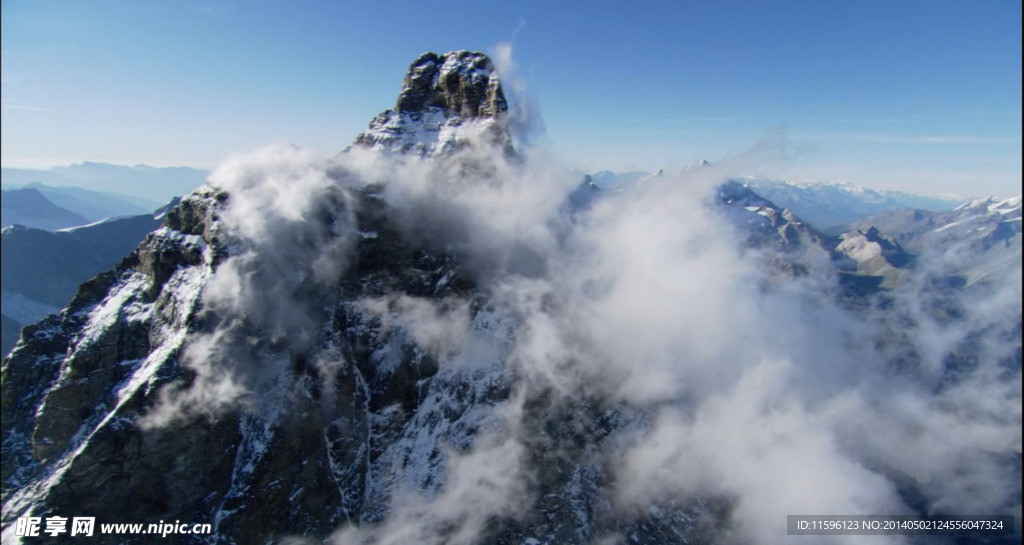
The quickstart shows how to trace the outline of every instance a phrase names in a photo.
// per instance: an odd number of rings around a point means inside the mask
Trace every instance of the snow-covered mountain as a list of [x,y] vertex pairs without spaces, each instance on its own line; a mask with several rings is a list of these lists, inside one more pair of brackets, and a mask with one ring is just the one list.
[[928,255],[926,262],[933,266],[940,266],[947,274],[959,277],[968,284],[1021,268],[1021,196],[1008,199],[987,198],[969,202],[949,211],[937,212],[914,209],[888,212],[853,223],[848,228],[854,230],[874,229],[887,234],[898,244],[914,253]]
[[868,189],[846,182],[785,181],[760,179],[743,179],[744,183],[769,200],[790,209],[816,227],[824,229],[846,224],[884,212],[903,209],[919,209],[933,211],[949,210],[963,203],[963,199],[958,197],[925,195],[897,191]]
[[[917,194],[898,191],[869,189],[846,182],[824,182],[764,179],[760,178],[738,178],[739,182],[747,186],[766,199],[783,208],[788,209],[816,228],[838,233],[841,226],[884,212],[905,209],[920,209],[930,211],[948,211],[965,202],[963,198],[952,196]],[[617,173],[610,171],[602,171],[589,175],[596,185],[602,189],[621,190],[629,188],[653,176],[665,175],[664,170],[652,173],[640,172]],[[696,173],[711,166],[709,162],[704,161],[683,170],[680,175],[684,176]]]
[[900,244],[872,226],[864,230],[856,229],[840,236],[840,241],[835,247],[835,251],[848,258],[853,265],[848,269],[856,274],[845,277],[848,281],[861,285],[893,287],[905,281],[908,275],[907,268],[914,262],[914,256],[906,251]]
[[[785,540],[787,514],[1012,514],[1020,505],[1021,400],[1020,281],[996,282],[923,287],[915,282],[855,289],[843,277],[871,277],[855,260],[871,251],[846,247],[740,183],[715,178],[712,169],[648,177],[627,191],[607,191],[515,146],[498,74],[485,55],[461,51],[420,56],[410,67],[395,107],[379,115],[348,150],[328,160],[295,148],[269,148],[229,160],[164,216],[164,223],[114,268],[84,283],[64,310],[27,328],[2,367],[2,543],[61,542],[62,537],[19,538],[18,517],[93,516],[101,523],[174,521],[211,524],[211,535],[172,536],[182,542],[220,544],[587,544],[778,543]],[[95,535],[97,543],[151,543],[151,535]],[[859,543],[863,536],[819,536],[821,542]],[[914,543],[913,538],[878,536],[883,543]],[[1019,543],[1019,533],[990,542]]]
[[386,153],[416,154],[420,156],[432,156],[453,151],[467,139],[486,136],[502,146],[510,146],[505,118],[508,107],[499,80],[494,74],[494,66],[484,54],[462,51],[440,56],[433,53],[426,53],[414,62],[404,81],[402,90],[394,109],[385,111],[372,121],[368,130],[357,136],[355,145]]

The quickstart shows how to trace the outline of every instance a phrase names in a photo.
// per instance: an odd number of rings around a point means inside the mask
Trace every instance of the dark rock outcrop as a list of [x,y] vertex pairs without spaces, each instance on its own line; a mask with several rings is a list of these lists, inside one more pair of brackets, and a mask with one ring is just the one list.
[[483,53],[464,51],[454,51],[445,54],[425,53],[410,66],[394,109],[383,112],[372,121],[368,129],[357,137],[354,146],[374,149],[382,152],[434,156],[451,152],[462,147],[475,138],[480,138],[489,143],[505,148],[507,154],[513,151],[507,120],[508,104],[492,61]]
[[[213,524],[211,543],[267,543],[292,535],[325,537],[344,523],[369,524],[386,516],[395,486],[428,491],[440,488],[447,452],[468,450],[494,405],[510,396],[510,378],[497,360],[464,371],[439,369],[437,356],[421,346],[407,329],[392,324],[396,308],[413,303],[465,309],[470,320],[488,321],[471,276],[464,273],[455,254],[424,239],[411,240],[373,186],[357,189],[345,185],[340,174],[336,186],[306,221],[314,228],[298,232],[353,240],[348,265],[334,284],[324,285],[301,278],[313,276],[315,263],[268,262],[268,268],[295,268],[297,281],[286,292],[289,303],[309,312],[303,323],[316,327],[301,344],[269,329],[274,320],[257,315],[287,311],[276,307],[230,314],[208,306],[203,294],[211,279],[230,258],[245,254],[247,243],[224,231],[221,216],[233,196],[210,186],[191,193],[165,215],[162,225],[114,268],[82,284],[65,310],[25,329],[23,340],[3,362],[0,395],[3,410],[2,525],[8,533],[17,517],[44,514],[97,517],[97,523],[177,520]],[[490,61],[480,54],[460,52],[444,56],[428,55],[416,63],[431,77],[410,77],[399,101],[404,127],[424,131],[422,115],[443,117],[450,128],[483,121],[486,132],[508,135],[499,119],[507,108]],[[212,414],[143,425],[168,395],[189,391],[205,378],[186,361],[190,343],[215,331],[227,331],[229,336],[215,341],[236,360],[231,373],[261,375],[247,383],[254,391],[250,398]],[[146,543],[146,536],[96,535],[97,543]],[[329,239],[287,240],[288,244],[305,247]]]
[[455,51],[440,56],[434,53],[425,53],[410,66],[394,109],[401,113],[417,113],[431,107],[439,107],[449,114],[456,114],[465,119],[480,117],[494,118],[507,111],[508,106],[493,64],[489,58],[481,53],[465,51]]

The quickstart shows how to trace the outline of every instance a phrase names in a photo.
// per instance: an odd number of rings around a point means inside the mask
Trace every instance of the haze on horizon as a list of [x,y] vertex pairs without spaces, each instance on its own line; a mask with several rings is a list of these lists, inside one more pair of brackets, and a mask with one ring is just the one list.
[[624,10],[620,3],[600,2],[582,10],[567,1],[536,4],[450,2],[427,10],[421,2],[342,6],[325,2],[277,3],[271,2],[197,1],[159,5],[104,1],[85,4],[62,0],[51,2],[5,2],[2,6],[2,166],[43,168],[87,161],[212,169],[229,155],[285,141],[330,154],[344,149],[376,114],[390,106],[407,64],[422,52],[468,49],[495,53],[499,43],[511,43],[516,70],[502,75],[515,99],[526,102],[538,128],[534,142],[571,167],[586,171],[671,170],[763,149],[740,175],[852,182],[867,187],[921,192],[1008,196],[1021,193],[1021,4],[1010,0],[974,3],[931,1],[834,3],[818,2],[722,2],[688,5],[662,1]]

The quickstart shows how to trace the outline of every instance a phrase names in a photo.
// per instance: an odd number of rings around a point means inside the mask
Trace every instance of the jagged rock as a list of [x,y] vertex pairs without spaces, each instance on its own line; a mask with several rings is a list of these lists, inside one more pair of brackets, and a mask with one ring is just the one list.
[[806,265],[799,262],[818,259],[835,260],[841,257],[833,249],[835,245],[834,239],[818,231],[804,222],[788,209],[784,209],[765,199],[740,182],[731,180],[720,185],[717,189],[718,198],[717,203],[732,222],[742,227],[747,234],[747,245],[758,248],[771,247],[788,253],[790,258],[787,264],[773,261],[773,266],[780,265],[792,272],[806,270]]
[[512,145],[507,125],[508,105],[492,61],[481,52],[455,51],[440,55],[426,52],[410,66],[394,109],[383,112],[372,121],[368,130],[357,136],[354,146],[369,148],[385,152],[433,156],[453,151],[476,138],[505,149],[510,153]]
[[594,181],[590,175],[585,175],[581,183],[568,195],[565,206],[570,214],[576,214],[584,211],[590,208],[595,201],[601,195],[602,190]]
[[401,113],[420,113],[431,107],[439,107],[448,115],[458,115],[465,119],[480,117],[494,118],[506,112],[508,108],[499,80],[494,73],[495,69],[490,59],[481,53],[465,51],[456,51],[439,56],[434,53],[425,53],[410,66],[404,81],[395,109]]
[[[382,294],[440,298],[472,287],[454,271],[449,259],[426,248],[409,247],[379,207],[362,206],[360,231],[376,233],[358,246],[356,264],[341,282],[341,290],[350,296],[333,309],[316,352],[291,354],[287,373],[306,394],[275,401],[284,405],[271,414],[231,411],[211,421],[198,419],[151,429],[137,427],[138,420],[155,404],[160,389],[177,380],[186,387],[195,375],[180,365],[182,334],[204,328],[198,290],[184,286],[209,274],[215,264],[203,248],[215,243],[217,198],[211,194],[188,197],[116,272],[106,273],[84,286],[63,314],[26,331],[26,341],[4,362],[2,396],[4,415],[4,528],[29,509],[97,517],[101,521],[191,520],[215,524],[217,539],[238,543],[261,542],[291,534],[325,535],[347,521],[376,521],[386,512],[391,489],[385,482],[402,474],[397,464],[411,456],[409,439],[427,420],[440,429],[425,469],[444,463],[439,451],[445,444],[468,446],[475,425],[464,417],[470,407],[496,403],[508,395],[508,389],[469,382],[472,377],[437,376],[437,364],[399,330],[389,330],[358,304],[358,298]],[[338,349],[345,363],[331,380],[332,391],[321,390],[322,377],[310,361]],[[122,536],[106,536],[97,543],[145,542]],[[59,479],[42,486],[62,466]],[[438,479],[436,469],[418,477]]]

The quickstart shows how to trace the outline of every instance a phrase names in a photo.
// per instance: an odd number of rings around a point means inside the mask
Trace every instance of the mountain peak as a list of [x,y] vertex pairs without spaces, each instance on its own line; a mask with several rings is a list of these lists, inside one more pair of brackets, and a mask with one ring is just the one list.
[[[442,55],[430,52],[423,54],[412,63],[407,72],[394,109],[383,112],[372,121],[368,129],[357,137],[354,145],[386,152],[417,153],[423,156],[432,156],[458,148],[476,134],[485,133],[486,140],[511,150],[511,137],[504,119],[508,106],[493,61],[483,53],[462,50],[449,52]],[[475,126],[479,131],[463,131],[469,125]]]
[[447,115],[456,114],[463,118],[494,117],[507,111],[507,103],[493,63],[485,54],[462,50],[439,55],[429,52],[422,55],[408,68],[395,108],[400,113],[421,112],[431,107],[441,107]]

